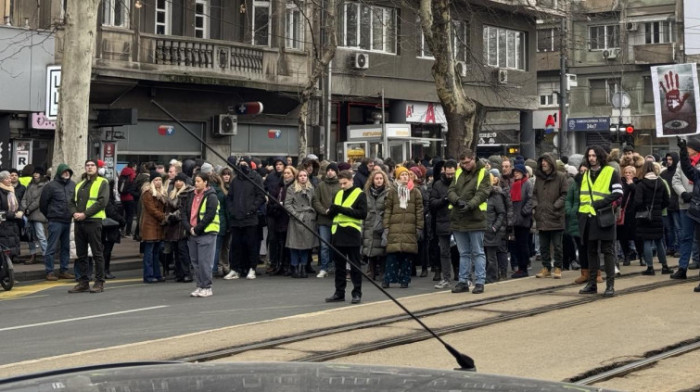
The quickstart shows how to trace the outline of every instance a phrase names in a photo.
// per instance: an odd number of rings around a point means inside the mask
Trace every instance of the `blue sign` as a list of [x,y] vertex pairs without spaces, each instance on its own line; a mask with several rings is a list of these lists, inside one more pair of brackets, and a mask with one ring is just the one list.
[[571,118],[567,119],[567,125],[569,131],[610,131],[610,117],[594,117],[592,118]]

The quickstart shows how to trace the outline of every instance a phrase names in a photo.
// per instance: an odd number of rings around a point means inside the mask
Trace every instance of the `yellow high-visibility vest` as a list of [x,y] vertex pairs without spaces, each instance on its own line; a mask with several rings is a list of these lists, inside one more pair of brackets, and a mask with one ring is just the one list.
[[[477,189],[485,176],[486,170],[485,168],[481,168],[478,174],[476,188]],[[456,183],[463,170],[460,166],[456,171],[454,181]],[[482,211],[486,211],[487,209],[487,202],[485,201],[479,205],[479,209]],[[448,207],[448,209],[452,209],[453,207],[451,203]]]
[[[604,199],[608,195],[611,193],[609,189],[614,171],[613,167],[605,166],[601,170],[595,181],[591,185],[590,175],[590,171],[587,171],[584,175],[581,184],[579,213],[585,214],[596,215],[596,212],[592,205],[593,202]],[[593,198],[591,201],[591,194]]]
[[[96,176],[93,181],[90,187],[89,194],[89,198],[86,204],[86,211],[97,201],[99,194],[99,190],[102,183],[108,181],[100,176]],[[106,213],[104,208],[95,214],[88,218],[98,218],[104,220],[106,217]],[[77,205],[78,199],[78,192],[86,181],[87,180],[83,180],[76,185],[75,192],[75,201]]]
[[[352,227],[362,233],[362,219],[353,218],[343,214],[337,214],[333,219],[331,230],[331,234],[335,234],[338,226],[345,227]],[[336,193],[333,204],[348,208],[352,206],[362,192],[359,188],[355,188],[347,198],[342,202],[342,197],[344,192],[342,189]]]
[[[220,221],[219,216],[220,204],[217,198],[217,205],[215,218],[208,224],[204,230],[205,233],[220,233]],[[205,214],[206,208],[206,199],[203,199],[200,205],[199,216],[200,221],[203,220]]]

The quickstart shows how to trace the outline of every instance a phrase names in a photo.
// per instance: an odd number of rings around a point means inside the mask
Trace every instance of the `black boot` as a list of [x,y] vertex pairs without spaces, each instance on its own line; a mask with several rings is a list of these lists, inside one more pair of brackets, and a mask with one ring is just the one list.
[[682,268],[679,268],[679,269],[669,277],[672,279],[687,279],[686,269]]
[[662,267],[661,273],[664,274],[673,274],[674,271],[670,268],[669,268],[667,264],[663,264]]
[[434,275],[432,280],[435,281],[439,281],[442,279],[441,270],[441,269],[436,267],[435,269],[434,267]]
[[614,290],[614,278],[610,277],[606,277],[606,289],[603,295],[605,297],[613,297],[615,293]]
[[590,270],[590,273],[588,281],[585,287],[579,291],[579,294],[596,294],[597,292],[597,270]]
[[646,270],[641,273],[642,275],[646,275],[651,276],[655,275],[655,271],[652,266],[648,266]]
[[301,267],[303,266],[297,265],[291,267],[292,271],[290,275],[291,275],[292,278],[301,278]]
[[428,269],[425,267],[423,267],[421,271],[420,277],[427,277],[428,275]]
[[[302,278],[308,278],[307,269],[308,268],[311,266],[307,263],[308,264],[300,265],[299,268],[299,277]],[[311,270],[312,271],[315,273],[315,272],[312,267]]]

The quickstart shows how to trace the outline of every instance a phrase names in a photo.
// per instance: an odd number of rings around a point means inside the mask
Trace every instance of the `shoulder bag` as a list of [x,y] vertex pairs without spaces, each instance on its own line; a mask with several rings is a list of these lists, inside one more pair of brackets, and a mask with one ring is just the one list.
[[[608,228],[614,226],[616,222],[616,220],[612,205],[610,205],[596,210],[596,217],[599,228]],[[587,176],[588,185],[589,185],[588,189],[591,201],[593,204],[593,197],[591,188],[590,177]]]
[[652,213],[655,199],[655,195],[658,183],[658,177],[655,182],[652,200],[650,205],[648,206],[644,209],[635,213],[635,218],[639,220],[646,221],[651,221],[652,219]]

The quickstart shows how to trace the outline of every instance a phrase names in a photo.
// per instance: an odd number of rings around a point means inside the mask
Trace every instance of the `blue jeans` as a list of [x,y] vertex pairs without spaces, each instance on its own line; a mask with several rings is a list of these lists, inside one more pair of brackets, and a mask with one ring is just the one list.
[[664,229],[666,245],[667,249],[675,252],[679,250],[679,244],[681,228],[680,215],[680,211],[669,211],[666,216],[663,217]]
[[[319,249],[320,268],[321,270],[328,271],[330,267],[331,260],[330,255],[330,250],[328,246],[323,241],[319,241],[320,251]],[[318,225],[318,232],[321,238],[329,243],[330,243],[331,239],[331,226],[323,225]]]
[[486,259],[483,244],[484,231],[476,231],[460,232],[456,231],[452,233],[456,242],[460,257],[459,270],[459,282],[467,283],[472,267],[472,263],[474,263],[475,271],[475,283],[484,285],[486,274]]
[[652,246],[655,245],[657,257],[661,265],[666,265],[666,254],[663,242],[663,239],[657,239],[653,240],[644,240],[644,257],[647,267],[653,267],[653,257]]
[[45,270],[47,274],[53,272],[54,268],[54,256],[56,252],[56,248],[59,243],[61,248],[60,255],[60,271],[64,272],[68,270],[70,259],[70,223],[64,222],[50,221],[48,224],[48,238],[45,255]]
[[226,236],[225,232],[221,235],[217,235],[215,248],[214,259],[215,260],[213,264],[212,273],[215,274],[218,272],[218,262],[220,254],[220,252],[224,243]]
[[309,254],[310,249],[290,249],[291,265],[294,266],[301,265],[305,265],[307,261]]
[[144,246],[143,267],[143,281],[149,281],[153,279],[161,279],[162,277],[159,257],[161,248],[161,242],[149,242],[143,242]]
[[38,240],[42,254],[46,254],[47,245],[47,241],[44,229],[44,223],[37,221],[30,221],[29,224],[31,224],[33,228],[36,236],[36,240],[28,243],[30,254],[36,254],[36,243]]
[[680,255],[679,260],[679,268],[686,269],[688,268],[689,262],[693,248],[695,223],[688,215],[686,210],[680,210],[680,221],[681,229],[679,239],[678,238]]

